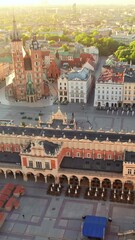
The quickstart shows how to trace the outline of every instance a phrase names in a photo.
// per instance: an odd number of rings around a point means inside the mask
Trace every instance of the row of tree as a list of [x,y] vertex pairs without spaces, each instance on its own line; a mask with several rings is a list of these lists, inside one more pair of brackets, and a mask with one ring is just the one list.
[[119,46],[116,52],[115,51],[115,55],[118,59],[119,60],[124,62],[128,62],[132,61],[133,64],[135,64],[135,41],[132,42],[128,45],[123,46]]
[[104,56],[108,56],[114,53],[121,44],[115,40],[114,40],[110,37],[103,37],[96,31],[94,31],[90,34],[82,33],[75,36],[75,41],[80,43],[88,47],[91,46],[96,46],[99,50],[100,55]]

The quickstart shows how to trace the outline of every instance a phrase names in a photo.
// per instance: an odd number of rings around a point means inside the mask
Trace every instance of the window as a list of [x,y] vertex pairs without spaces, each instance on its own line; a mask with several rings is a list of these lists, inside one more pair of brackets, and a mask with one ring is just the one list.
[[50,167],[49,162],[45,162],[45,169],[50,169]]
[[78,151],[77,156],[78,157],[80,157],[80,153]]
[[101,154],[97,154],[97,158],[100,159],[101,159]]
[[111,159],[111,155],[108,155],[108,159]]
[[131,89],[131,86],[129,86],[129,89]]
[[90,153],[87,153],[87,158],[90,158]]
[[33,168],[33,161],[29,161],[29,167],[32,168]]
[[36,162],[36,168],[41,169],[42,169],[42,163],[40,162]]
[[130,169],[128,169],[128,174],[132,174],[132,170]]

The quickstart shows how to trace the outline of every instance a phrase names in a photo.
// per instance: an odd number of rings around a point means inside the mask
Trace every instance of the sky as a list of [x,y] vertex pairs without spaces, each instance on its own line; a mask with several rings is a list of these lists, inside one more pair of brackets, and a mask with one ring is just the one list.
[[97,0],[93,1],[87,0],[67,0],[66,2],[63,0],[8,0],[2,1],[0,0],[0,6],[8,6],[25,5],[35,5],[43,3],[47,3],[47,2],[51,5],[61,5],[59,4],[66,5],[72,5],[73,3],[80,4],[93,4],[91,5],[98,4],[117,4],[121,5],[128,4],[135,4],[135,0],[112,0],[114,1],[110,0]]

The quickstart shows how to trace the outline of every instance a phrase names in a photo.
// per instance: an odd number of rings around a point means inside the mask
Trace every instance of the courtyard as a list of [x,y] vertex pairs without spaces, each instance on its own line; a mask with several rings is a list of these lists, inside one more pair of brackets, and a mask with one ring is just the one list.
[[0,230],[0,239],[3,240],[42,240],[53,239],[51,240],[60,239],[71,240],[84,239],[81,233],[82,225],[82,216],[89,215],[103,216],[112,218],[112,222],[108,222],[105,240],[110,240],[135,239],[131,236],[125,237],[118,237],[116,233],[125,231],[135,229],[135,205],[133,204],[114,203],[109,201],[110,200],[104,201],[88,200],[83,198],[81,194],[79,198],[65,197],[65,186],[62,190],[61,196],[53,196],[47,195],[48,184],[40,182],[35,183],[34,181],[25,182],[21,180],[7,179],[1,179],[0,184],[0,191],[6,183],[11,182],[15,184],[20,184],[24,186],[25,190],[25,194],[19,198],[20,203],[20,207],[17,209],[7,213],[6,221],[5,222]]

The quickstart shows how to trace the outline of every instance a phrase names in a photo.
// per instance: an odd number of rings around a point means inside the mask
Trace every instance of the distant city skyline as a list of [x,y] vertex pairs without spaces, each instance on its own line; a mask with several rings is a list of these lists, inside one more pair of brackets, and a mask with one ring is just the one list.
[[1,2],[0,5],[1,6],[7,6],[30,5],[46,4],[53,5],[71,5],[75,3],[79,5],[80,4],[84,4],[95,5],[99,4],[100,5],[116,5],[114,4],[120,5],[124,5],[135,4],[135,0],[113,0],[113,3],[112,0],[97,0],[94,2],[89,1],[91,0],[69,0],[66,2],[62,0],[6,0],[5,2]]

